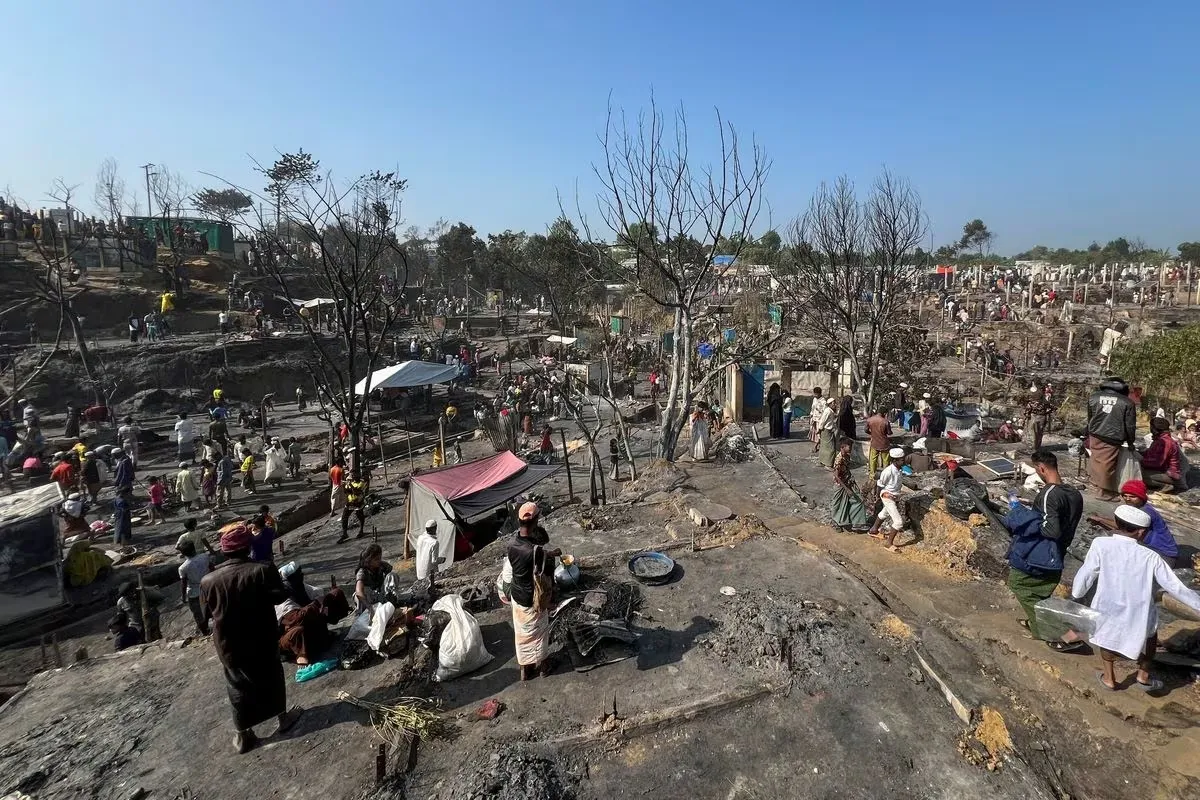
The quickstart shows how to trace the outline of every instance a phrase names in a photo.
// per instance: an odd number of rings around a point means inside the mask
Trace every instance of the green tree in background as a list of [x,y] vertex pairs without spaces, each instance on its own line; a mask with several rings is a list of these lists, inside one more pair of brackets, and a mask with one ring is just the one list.
[[982,220],[977,218],[965,224],[963,228],[963,234],[959,241],[959,248],[963,250],[977,250],[980,260],[983,260],[988,249],[995,237]]
[[1178,404],[1200,396],[1200,325],[1192,325],[1180,329],[1127,342],[1120,342],[1112,357],[1113,372],[1122,375],[1132,385],[1144,386],[1146,396],[1160,400],[1165,404]]

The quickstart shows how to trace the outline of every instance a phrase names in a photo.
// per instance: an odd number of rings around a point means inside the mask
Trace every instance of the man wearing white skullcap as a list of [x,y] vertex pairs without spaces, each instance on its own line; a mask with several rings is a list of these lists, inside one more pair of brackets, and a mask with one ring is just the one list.
[[1089,642],[1100,652],[1103,670],[1096,678],[1109,691],[1118,688],[1114,665],[1119,655],[1138,662],[1133,685],[1145,691],[1157,691],[1163,688],[1162,681],[1150,675],[1148,670],[1157,649],[1157,612],[1153,594],[1155,584],[1178,601],[1200,613],[1200,594],[1186,587],[1156,552],[1139,544],[1152,522],[1149,514],[1133,505],[1119,505],[1114,512],[1114,536],[1095,538],[1073,583],[1071,595],[1081,600],[1094,586],[1096,590],[1090,606],[1101,615]]
[[416,543],[416,552],[415,567],[417,580],[423,580],[428,577],[432,584],[436,575],[438,564],[441,562],[436,520],[430,519],[425,522],[423,535],[419,537]]
[[[899,552],[899,548],[894,545],[897,534],[907,526],[897,505],[901,487],[901,469],[906,462],[906,453],[902,447],[893,447],[888,452],[890,462],[880,473],[877,483],[880,493],[880,510],[869,532],[872,537],[883,541],[885,547],[892,552]],[[887,533],[881,533],[881,528],[887,522]]]

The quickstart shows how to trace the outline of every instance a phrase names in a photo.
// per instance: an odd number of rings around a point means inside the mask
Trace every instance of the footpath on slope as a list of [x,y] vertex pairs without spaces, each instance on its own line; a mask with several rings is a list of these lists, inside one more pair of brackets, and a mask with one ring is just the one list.
[[[948,700],[960,716],[977,719],[984,706],[1009,708],[1016,749],[1031,766],[1041,761],[1060,783],[1059,792],[1077,797],[1143,796],[1161,798],[1200,797],[1200,689],[1183,670],[1162,670],[1167,690],[1154,696],[1131,688],[1115,692],[1102,690],[1095,677],[1100,661],[1095,653],[1058,654],[1032,638],[1016,621],[1023,615],[1004,584],[985,578],[955,580],[902,554],[891,553],[865,535],[844,533],[804,518],[809,512],[798,491],[760,451],[758,458],[776,479],[748,487],[731,482],[716,465],[688,465],[697,488],[714,501],[727,505],[737,513],[753,513],[762,505],[759,492],[778,498],[780,492],[794,496],[795,516],[766,516],[762,522],[776,535],[793,539],[801,546],[824,552],[861,580],[916,632],[916,650],[935,681],[943,681]],[[1122,759],[1113,759],[1114,745],[1120,748]]]

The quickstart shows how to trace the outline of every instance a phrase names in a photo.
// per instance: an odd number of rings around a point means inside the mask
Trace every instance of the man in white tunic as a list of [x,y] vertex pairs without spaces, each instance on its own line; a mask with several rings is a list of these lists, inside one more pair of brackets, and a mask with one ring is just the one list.
[[1119,505],[1114,512],[1115,528],[1113,536],[1095,538],[1073,583],[1072,593],[1075,598],[1083,598],[1093,586],[1097,588],[1090,607],[1101,614],[1090,643],[1099,650],[1104,671],[1097,678],[1110,691],[1118,688],[1115,672],[1115,662],[1119,656],[1138,662],[1134,685],[1145,691],[1162,690],[1162,681],[1151,676],[1148,670],[1157,648],[1157,611],[1153,597],[1155,582],[1163,591],[1200,613],[1200,594],[1186,587],[1156,552],[1139,543],[1152,523],[1149,515],[1143,510],[1130,505]]

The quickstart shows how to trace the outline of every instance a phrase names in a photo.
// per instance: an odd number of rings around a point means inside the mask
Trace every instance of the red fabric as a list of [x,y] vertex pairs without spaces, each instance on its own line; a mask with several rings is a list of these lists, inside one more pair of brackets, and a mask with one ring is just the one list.
[[74,468],[68,462],[62,462],[55,467],[51,473],[51,479],[59,484],[65,490],[69,490],[75,482]]
[[523,470],[526,466],[524,461],[510,451],[505,451],[489,457],[413,477],[412,482],[420,485],[432,492],[450,501],[478,492],[512,477]]

